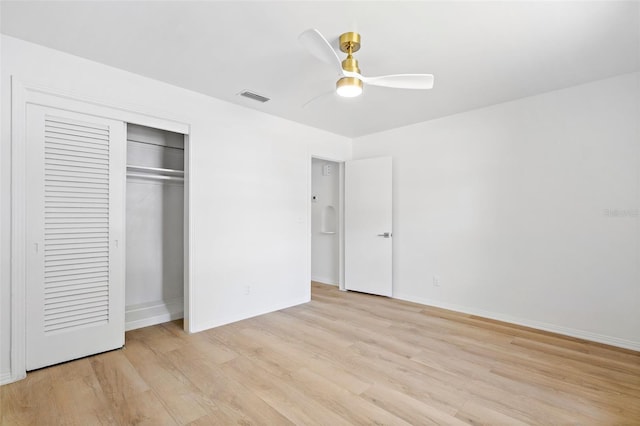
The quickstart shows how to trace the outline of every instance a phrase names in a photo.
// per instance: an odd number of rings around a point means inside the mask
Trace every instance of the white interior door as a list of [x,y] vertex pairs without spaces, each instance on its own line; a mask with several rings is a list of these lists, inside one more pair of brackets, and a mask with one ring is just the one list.
[[387,296],[392,296],[392,157],[381,157],[370,159],[349,161],[345,162],[345,289]]
[[124,244],[123,237],[126,135],[123,122],[36,105],[28,104],[26,119],[27,165],[27,198],[26,222],[27,226],[26,317],[26,368],[30,370],[121,347],[124,343]]

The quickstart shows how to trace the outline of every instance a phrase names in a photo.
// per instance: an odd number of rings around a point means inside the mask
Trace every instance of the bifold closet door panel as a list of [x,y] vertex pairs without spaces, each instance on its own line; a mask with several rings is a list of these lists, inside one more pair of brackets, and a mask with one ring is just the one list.
[[26,357],[27,371],[120,347],[124,345],[124,243],[123,239],[126,135],[123,122],[30,104],[27,108],[26,134],[27,148],[27,212]]

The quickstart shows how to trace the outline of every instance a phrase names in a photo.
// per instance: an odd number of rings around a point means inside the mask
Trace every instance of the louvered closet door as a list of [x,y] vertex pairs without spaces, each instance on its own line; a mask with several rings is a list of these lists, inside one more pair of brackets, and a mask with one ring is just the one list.
[[125,123],[36,105],[28,105],[26,130],[27,150],[27,284],[26,355],[27,371],[120,347],[124,344],[124,249],[123,232],[126,136]]

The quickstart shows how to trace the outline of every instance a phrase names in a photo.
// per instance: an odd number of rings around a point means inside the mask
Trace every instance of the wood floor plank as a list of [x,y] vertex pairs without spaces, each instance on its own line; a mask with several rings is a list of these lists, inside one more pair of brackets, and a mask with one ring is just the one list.
[[596,408],[600,410],[604,413],[611,413],[624,416],[625,412],[640,419],[640,405],[635,397],[613,392],[603,388],[596,388],[584,386],[566,380],[561,376],[553,377],[533,371],[516,367],[503,365],[492,370],[494,381],[499,382],[499,376],[510,378],[524,384],[528,384],[547,393],[550,397],[554,397],[559,392],[573,396],[583,401],[583,405],[589,409]]
[[181,370],[185,375],[206,397],[215,402],[215,406],[235,421],[243,424],[286,425],[293,424],[276,410],[261,399],[253,392],[241,383],[226,375],[220,366],[198,359],[186,362],[177,352],[168,354],[175,366]]
[[493,358],[501,365],[507,365],[521,368],[525,370],[545,375],[550,378],[558,379],[590,389],[605,389],[613,393],[618,393],[626,395],[638,395],[638,390],[634,387],[629,387],[627,383],[594,375],[584,370],[584,365],[556,355],[540,353],[532,350],[513,345],[509,347],[498,346],[490,344],[480,345],[469,344],[465,349],[477,355]]
[[[270,351],[267,357],[262,356],[258,361],[262,363],[262,359],[279,360],[277,367],[284,365],[287,369],[276,369],[276,374],[287,376],[293,371],[304,368],[309,369],[321,375],[331,376],[333,381],[354,394],[358,394],[371,386],[371,381],[367,378],[363,379],[351,372],[351,368],[345,368],[341,362],[336,362],[333,358],[334,352],[325,352],[324,347],[300,343],[288,336],[279,334],[277,329],[272,333],[268,333],[263,329],[244,329],[240,332],[255,342],[262,342],[265,351]],[[273,370],[270,365],[264,368]]]
[[293,381],[316,401],[345,419],[352,424],[378,424],[409,425],[409,423],[363,398],[356,397],[348,391],[333,383],[330,378],[323,377],[307,369],[303,369],[293,374]]
[[156,354],[142,341],[131,341],[123,351],[126,357],[136,369],[141,377],[149,387],[153,389],[162,404],[176,422],[184,424],[194,421],[208,414],[207,408],[207,401],[201,395],[198,389],[168,360],[161,354]]
[[423,400],[421,401],[396,390],[377,383],[363,393],[363,398],[390,412],[411,424],[416,425],[442,425],[459,426],[468,424],[450,414],[438,409]]
[[[568,413],[576,413],[603,424],[610,424],[615,419],[619,420],[620,406],[612,405],[610,401],[604,406],[598,402],[606,398],[606,393],[602,392],[586,397],[582,392],[574,392],[574,389],[561,386],[561,382],[557,380],[549,380],[532,384],[528,377],[528,373],[519,373],[515,375],[506,375],[503,370],[496,369],[477,379],[498,387],[502,390],[514,394],[523,395],[534,401],[540,401],[545,404]],[[635,410],[632,403],[627,409],[631,414]]]
[[60,381],[56,383],[52,390],[52,396],[54,399],[59,418],[64,419],[64,424],[79,425],[93,424],[106,425],[114,425],[119,424],[108,401],[102,392],[99,382],[95,376],[90,375],[82,378]]
[[461,377],[448,373],[443,372],[412,360],[366,343],[360,342],[352,348],[352,353],[347,355],[370,371],[375,371],[386,379],[382,382],[376,381],[385,384],[414,398],[427,402],[432,406],[453,415],[469,396],[466,389],[471,379],[467,377]]
[[469,399],[463,406],[460,411],[456,414],[456,418],[468,424],[483,424],[498,425],[521,426],[526,426],[530,424],[529,422],[524,422],[515,417],[509,415],[502,410],[496,410],[486,404],[482,401],[477,401],[473,399]]
[[312,302],[191,335],[184,332],[180,320],[128,332],[124,349],[93,356],[28,373],[27,379],[0,387],[0,425],[236,425],[444,424],[449,425],[476,424],[507,425],[532,424],[640,425],[640,353],[475,316],[383,297],[339,291],[336,287],[312,283]]
[[292,422],[297,425],[303,424],[308,425],[346,425],[351,424],[329,409],[323,406],[305,392],[301,392],[290,380],[279,380],[280,375],[271,373],[252,360],[243,357],[239,357],[225,364],[222,368],[229,376],[249,387],[265,401]]
[[119,402],[114,411],[118,420],[121,425],[173,426],[179,424],[170,414],[165,408],[156,394],[153,390],[149,390],[130,396],[125,400]]
[[147,391],[150,389],[144,380],[140,377],[139,373],[135,368],[127,359],[123,351],[119,350],[97,355],[91,358],[91,365],[104,394],[107,399],[112,402],[118,402],[123,401],[130,397]]
[[50,369],[41,369],[28,374],[27,379],[0,387],[0,417],[3,425],[56,425],[61,423],[56,400],[51,397],[55,383],[51,378]]
[[573,350],[557,346],[551,343],[536,341],[528,339],[515,338],[511,344],[524,347],[540,353],[556,356],[573,362],[577,365],[582,365],[582,369],[588,369],[592,374],[616,381],[625,383],[637,389],[640,389],[640,363],[621,361],[596,355]]

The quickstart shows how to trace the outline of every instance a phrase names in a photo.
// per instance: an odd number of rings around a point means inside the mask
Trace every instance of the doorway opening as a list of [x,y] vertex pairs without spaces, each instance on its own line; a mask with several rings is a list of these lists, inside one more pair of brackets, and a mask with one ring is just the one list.
[[311,238],[311,281],[337,286],[344,290],[344,230],[343,221],[344,199],[344,163],[320,158],[311,158],[311,206],[310,210]]
[[185,166],[185,134],[128,123],[127,128],[126,228],[125,327],[126,331],[183,318],[184,314],[185,270],[185,190],[184,186]]

